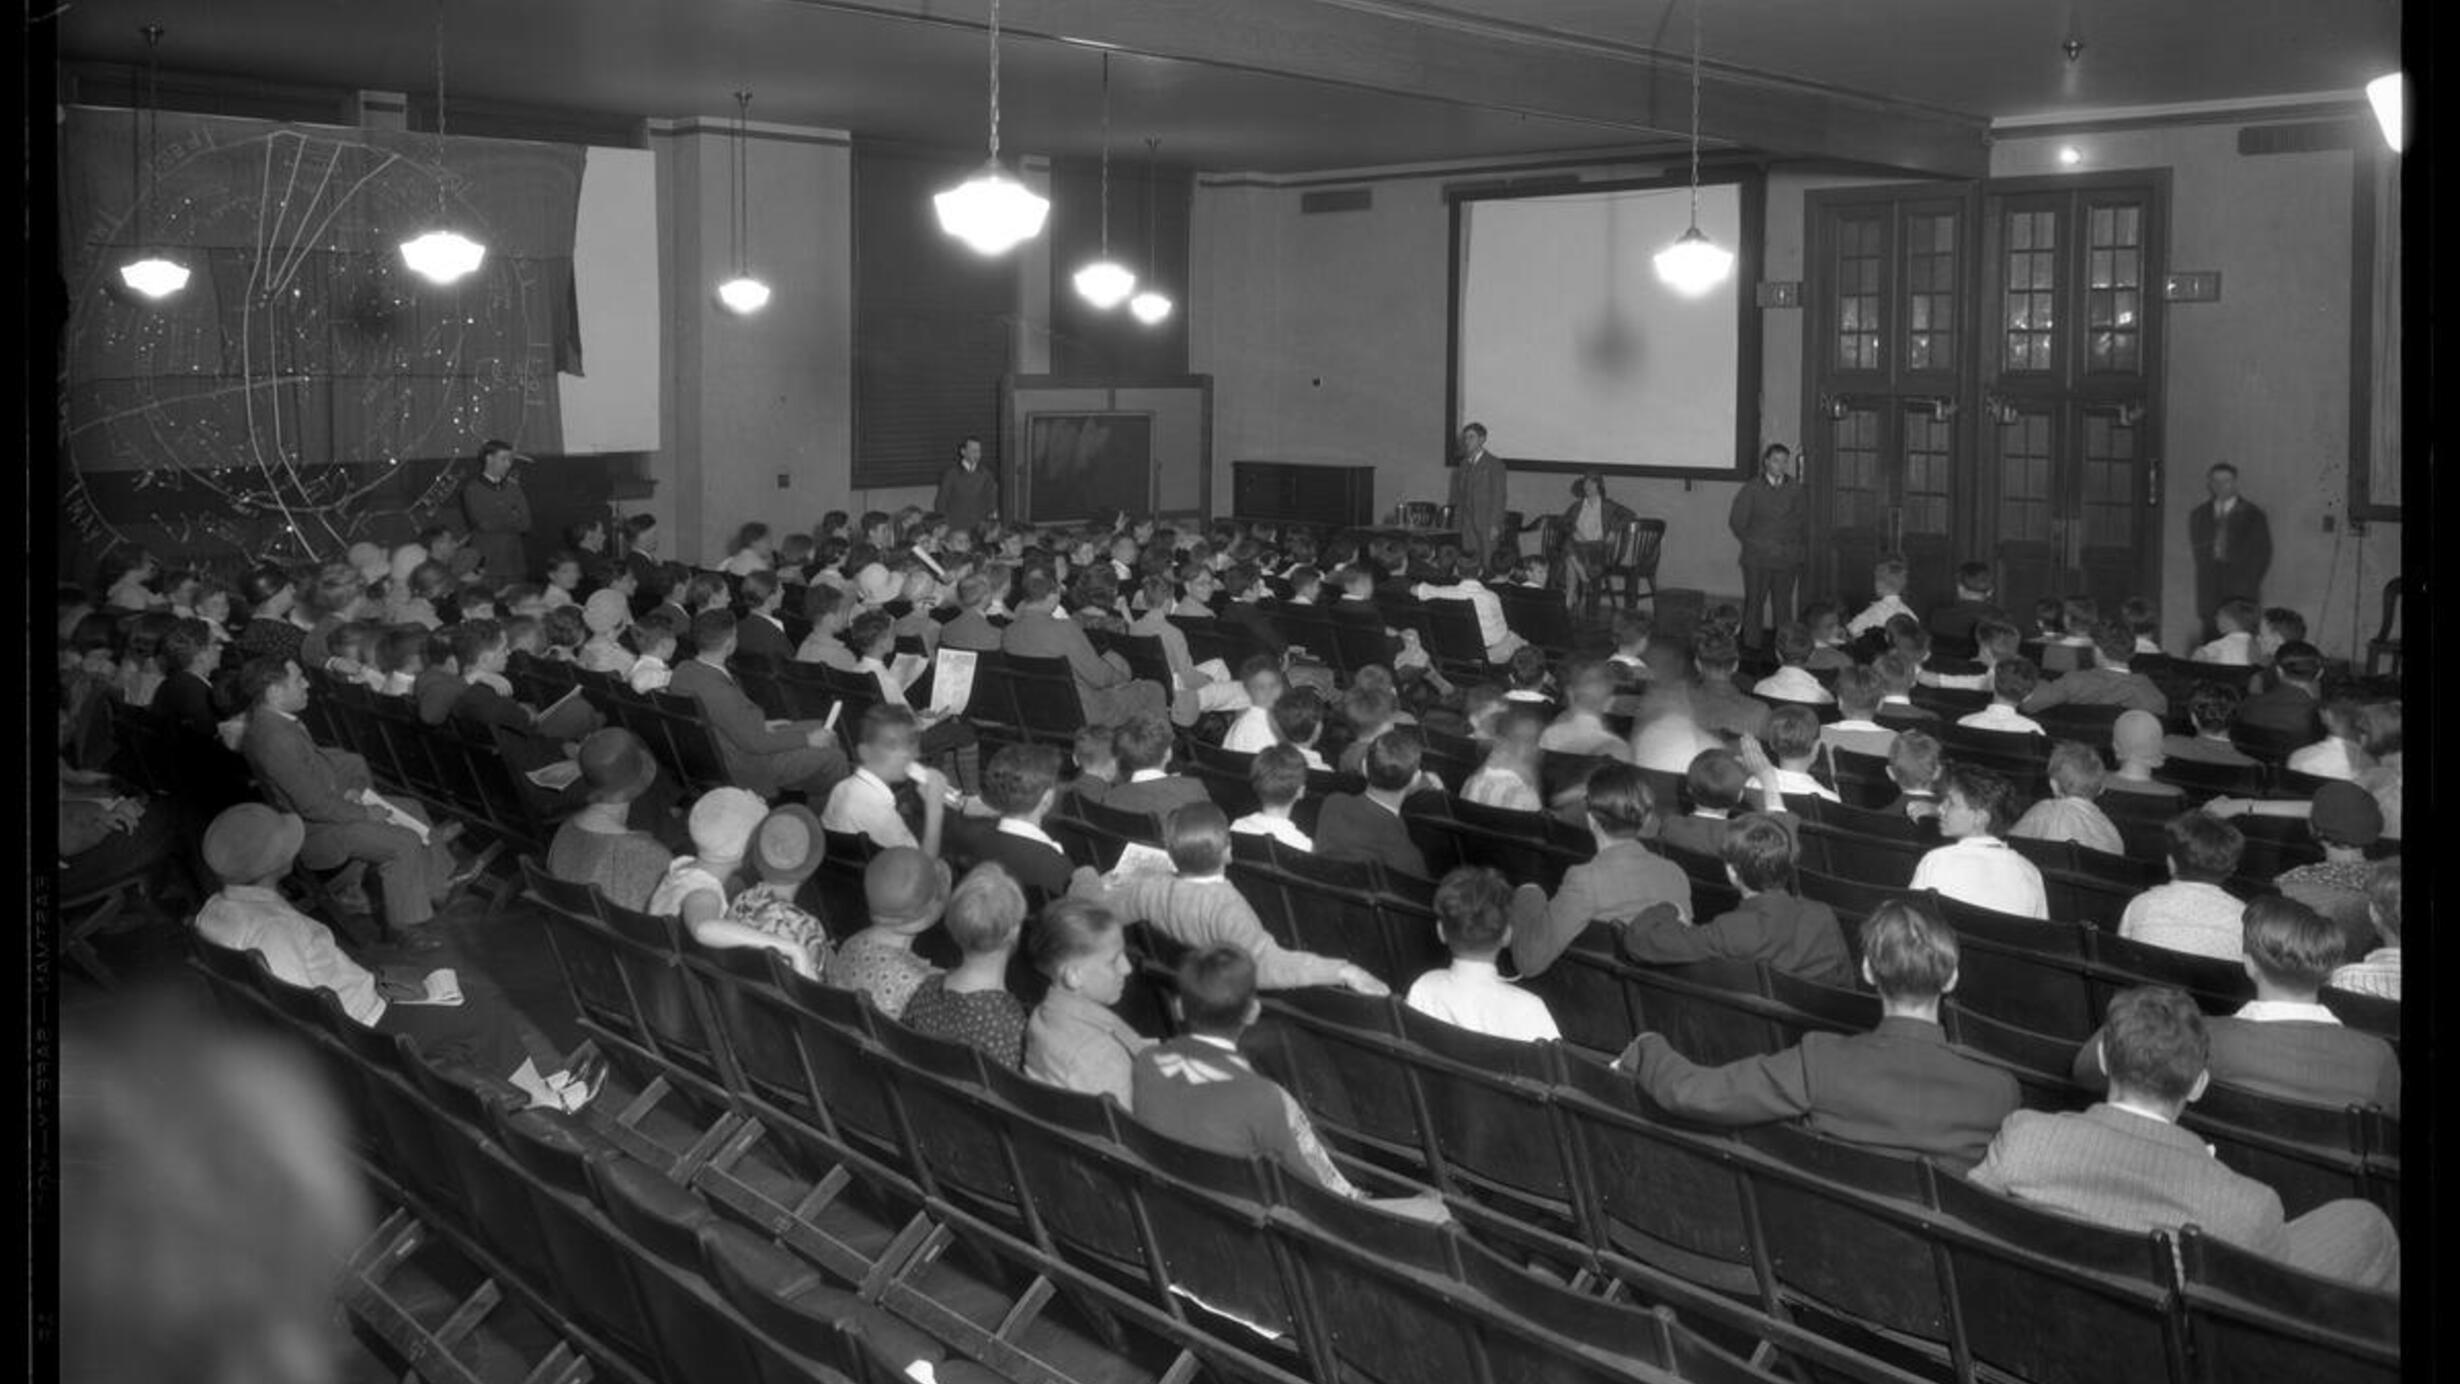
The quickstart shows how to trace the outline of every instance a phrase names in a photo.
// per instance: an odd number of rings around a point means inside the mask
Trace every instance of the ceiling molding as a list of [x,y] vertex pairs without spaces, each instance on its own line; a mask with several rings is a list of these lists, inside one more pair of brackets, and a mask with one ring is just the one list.
[[2372,113],[2362,91],[2296,94],[2248,99],[2093,109],[1992,120],[1989,131],[1995,141],[2201,124],[2241,124],[2260,121],[2334,119]]
[[[791,143],[850,146],[854,139],[848,131],[823,128],[748,121],[742,126],[746,138]],[[680,117],[650,117],[643,122],[650,138],[663,138],[687,135],[715,135],[732,136],[737,130],[732,116],[695,115]]]
[[[1249,171],[1201,173],[1196,180],[1199,187],[1258,187],[1292,189],[1437,178],[1458,178],[1492,174],[1515,174],[1564,169],[1593,169],[1626,174],[1631,167],[1659,167],[1687,160],[1688,144],[1670,143],[1595,151],[1581,151],[1473,160],[1454,160],[1279,174]],[[1707,150],[1703,155],[1704,167],[1732,160],[1732,151]]]

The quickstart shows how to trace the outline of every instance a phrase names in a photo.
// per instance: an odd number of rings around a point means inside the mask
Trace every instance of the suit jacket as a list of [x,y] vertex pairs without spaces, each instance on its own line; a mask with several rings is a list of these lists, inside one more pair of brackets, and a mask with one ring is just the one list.
[[2287,1258],[2289,1246],[2282,1201],[2272,1188],[2223,1166],[2198,1136],[2179,1126],[2102,1103],[2076,1114],[2019,1110],[2010,1115],[1969,1179],[1983,1188],[2124,1230],[2174,1229],[2192,1222],[2217,1237],[2269,1258]]
[[1782,569],[1802,567],[1807,558],[1808,518],[1807,490],[1799,481],[1774,486],[1763,477],[1755,477],[1737,491],[1729,511],[1729,529],[1741,544],[1741,562],[1744,567]]
[[1926,623],[1934,636],[1963,640],[1973,638],[1976,625],[1986,616],[1995,616],[2000,612],[1992,602],[1959,599],[1933,608]]
[[483,559],[485,574],[497,584],[526,580],[530,574],[524,539],[532,526],[530,507],[521,484],[508,475],[502,483],[489,483],[482,474],[468,481],[460,496],[470,528],[468,549]]
[[1172,773],[1159,778],[1115,783],[1100,800],[1105,807],[1127,812],[1148,814],[1157,818],[1164,818],[1181,807],[1212,801],[1202,781],[1184,775]]
[[260,705],[250,713],[241,741],[241,751],[274,807],[300,816],[308,827],[302,855],[311,868],[326,868],[343,858],[337,853],[319,848],[320,829],[365,825],[373,820],[366,805],[354,796],[373,785],[365,760],[354,753],[318,746],[298,721]]
[[[2210,1050],[2207,1064],[2212,1082],[2283,1100],[2335,1107],[2376,1103],[2396,1117],[2400,1110],[2401,1072],[2396,1052],[2381,1038],[2336,1024],[2295,1020],[2251,1020],[2232,1016],[2207,1019]],[[2095,1091],[2106,1090],[2108,1082],[2099,1059],[2099,1031],[2079,1049],[2071,1074],[2077,1084]]]
[[220,718],[216,715],[211,686],[202,678],[183,669],[169,673],[156,693],[152,707],[172,724],[185,731],[211,738],[217,735]]
[[747,615],[737,626],[737,653],[764,657],[779,663],[791,661],[796,647],[788,638],[781,624],[767,617],[755,613]]
[[2131,671],[2119,672],[2098,666],[2076,670],[2045,682],[2021,703],[2020,710],[2028,714],[2049,707],[2061,705],[2115,705],[2166,716],[2169,705],[2165,694],[2145,675]]
[[1655,904],[1672,902],[1688,917],[1692,908],[1691,881],[1682,868],[1635,841],[1608,844],[1591,860],[1570,866],[1554,895],[1541,901],[1535,885],[1515,892],[1511,952],[1518,973],[1525,977],[1543,973],[1593,921],[1630,919]]
[[1676,1113],[1723,1125],[1745,1125],[1798,1119],[1816,1133],[1861,1146],[1930,1157],[1959,1174],[1978,1164],[2008,1115],[2019,1107],[2020,1089],[2012,1074],[1950,1045],[1938,1023],[1891,1015],[1862,1034],[1809,1033],[1797,1047],[1716,1067],[1698,1067],[1674,1051],[1660,1034],[1642,1034],[1637,1081],[1653,1100]]
[[969,472],[961,462],[949,466],[940,477],[934,505],[951,530],[971,530],[996,514],[999,508],[999,481],[993,469],[986,460]]
[[1074,867],[1065,854],[1039,842],[999,830],[995,823],[976,818],[950,818],[952,833],[960,820],[964,823],[963,835],[974,862],[1001,864],[1021,887],[1041,890],[1048,900],[1065,897],[1072,883]]
[[1426,860],[1399,816],[1359,794],[1333,794],[1324,801],[1313,837],[1317,853],[1330,860],[1374,860],[1389,869],[1418,878],[1430,878]]
[[1645,965],[1668,965],[1715,959],[1762,961],[1777,969],[1821,984],[1853,986],[1858,978],[1835,914],[1827,904],[1788,893],[1768,892],[1746,897],[1739,907],[1704,924],[1688,924],[1667,908],[1651,909],[1622,931],[1621,946],[1628,959]]
[[1496,530],[1502,525],[1507,505],[1507,468],[1502,459],[1483,449],[1476,458],[1457,463],[1450,485],[1450,501],[1454,511],[1454,527],[1460,532],[1462,549],[1483,558],[1496,544]]
[[1057,657],[1066,659],[1082,690],[1103,690],[1125,685],[1133,679],[1125,667],[1105,660],[1093,647],[1082,625],[1074,619],[1060,619],[1047,611],[1019,611],[1001,634],[1000,648],[1007,654],[1043,658]]
[[693,696],[700,704],[705,720],[714,729],[730,781],[757,791],[772,787],[762,761],[765,757],[808,748],[805,731],[792,726],[771,730],[763,710],[745,693],[731,675],[696,658],[679,662],[673,669],[668,691]]
[[2238,726],[2297,740],[2301,745],[2321,738],[2318,701],[2303,689],[2287,683],[2278,683],[2250,697],[2240,704],[2235,719]]
[[999,651],[1002,645],[1002,632],[979,610],[960,612],[941,626],[938,646],[949,649],[982,652]]
[[[2188,517],[2189,541],[2196,565],[2199,603],[2207,609],[2232,596],[2255,600],[2272,555],[2268,521],[2263,511],[2241,496],[2236,499],[2227,518],[2216,523],[2213,504],[2209,499],[2191,510]],[[2215,543],[2226,533],[2226,555],[2215,555]]]

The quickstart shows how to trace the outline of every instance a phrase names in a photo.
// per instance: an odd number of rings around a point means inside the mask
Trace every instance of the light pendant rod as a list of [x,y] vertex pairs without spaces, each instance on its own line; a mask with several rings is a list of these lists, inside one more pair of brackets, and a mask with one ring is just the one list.
[[1111,140],[1110,109],[1110,53],[1106,50],[1101,54],[1102,70],[1100,196],[1101,257],[1105,260],[1109,259],[1108,214],[1110,187],[1110,162]]
[[479,269],[487,252],[484,246],[451,228],[446,183],[446,127],[447,109],[444,66],[445,0],[437,0],[435,19],[435,58],[436,100],[434,153],[438,211],[435,227],[401,244],[404,263],[415,273],[439,285],[450,285]]
[[1693,0],[1692,9],[1691,97],[1690,106],[1690,228],[1697,231],[1700,176],[1701,117],[1700,112],[1701,76],[1701,0]]
[[1701,122],[1700,115],[1701,73],[1700,0],[1692,0],[1691,122],[1690,137],[1690,218],[1687,230],[1670,246],[1655,255],[1655,266],[1661,280],[1685,296],[1699,296],[1725,279],[1732,267],[1734,255],[1708,238],[1698,227],[1699,215]]
[[964,183],[934,196],[935,210],[942,229],[985,257],[1001,254],[1042,232],[1050,202],[1004,170],[999,161],[1000,76],[999,71],[999,0],[989,0],[989,157],[982,169]]
[[[1146,173],[1147,207],[1147,264],[1149,273],[1157,271],[1157,234],[1155,226],[1155,158],[1159,140],[1154,137],[1147,137],[1148,161]],[[1149,326],[1155,325],[1168,318],[1174,306],[1172,299],[1150,285],[1130,300],[1131,313],[1141,322]]]
[[717,296],[724,306],[739,316],[756,312],[769,302],[771,294],[767,284],[750,273],[748,250],[748,106],[752,93],[740,91],[734,93],[737,107],[730,148],[730,203],[732,275],[718,286]]
[[1110,55],[1106,50],[1102,55],[1101,157],[1100,198],[1101,250],[1097,258],[1077,271],[1072,280],[1080,297],[1097,310],[1107,311],[1126,301],[1136,286],[1135,275],[1111,256],[1109,237],[1110,159],[1111,150]]
[[158,164],[158,47],[165,30],[159,25],[149,24],[139,28],[147,44],[147,62],[141,95],[142,109],[132,109],[131,150],[132,169],[131,188],[134,239],[133,258],[121,266],[120,277],[124,286],[148,299],[162,299],[183,290],[191,275],[187,267],[149,248],[146,225],[147,203],[151,190],[148,186],[145,169]]

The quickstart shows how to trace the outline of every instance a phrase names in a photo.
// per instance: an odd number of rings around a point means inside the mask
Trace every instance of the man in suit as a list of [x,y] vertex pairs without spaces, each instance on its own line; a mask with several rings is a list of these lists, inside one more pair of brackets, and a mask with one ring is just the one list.
[[476,872],[458,873],[449,843],[462,832],[459,822],[429,829],[423,842],[419,832],[395,820],[395,810],[427,825],[426,813],[415,803],[389,803],[374,792],[366,762],[356,754],[317,746],[297,718],[310,697],[305,673],[295,661],[260,657],[243,668],[240,691],[250,710],[240,749],[276,809],[299,816],[305,825],[299,858],[312,870],[328,870],[354,860],[373,865],[380,881],[388,923],[416,948],[436,945],[428,932],[410,930],[429,922],[452,890]]
[[934,506],[952,531],[971,531],[997,516],[1000,510],[999,483],[995,472],[983,464],[983,447],[980,438],[969,436],[961,443],[955,462],[940,475]]
[[981,800],[999,814],[995,823],[972,817],[950,823],[948,838],[959,843],[970,864],[995,863],[1003,866],[1025,890],[1038,890],[1043,900],[1062,898],[1071,886],[1074,867],[1057,842],[1044,831],[1042,823],[1056,803],[1061,754],[1054,746],[1014,744],[1001,747],[985,765]]
[[1096,653],[1082,625],[1058,610],[1062,590],[1049,571],[1039,568],[1027,571],[1020,584],[1021,600],[1010,623],[1002,632],[1000,648],[1011,657],[1064,658],[1073,674],[1089,723],[1116,725],[1139,713],[1164,711],[1168,704],[1167,691],[1155,682],[1135,680],[1121,655]]
[[2004,1120],[2020,1103],[2018,1083],[2007,1071],[1950,1046],[1938,1019],[1940,1001],[1957,983],[1959,954],[1955,936],[1926,903],[1904,898],[1880,905],[1862,929],[1861,977],[1880,994],[1884,1014],[1875,1030],[1860,1034],[1810,1033],[1794,1048],[1717,1067],[1699,1067],[1675,1052],[1661,1035],[1644,1031],[1619,1060],[1656,1103],[1677,1114],[1719,1125],[1750,1125],[1797,1119],[1815,1133],[1867,1147],[1928,1157],[1961,1174],[1978,1164]]
[[[2212,1081],[2274,1098],[2335,1107],[2376,1103],[2394,1117],[2400,1113],[2401,1072],[2397,1055],[2383,1039],[2347,1028],[2318,1001],[2319,991],[2342,960],[2347,937],[2339,927],[2304,904],[2282,895],[2264,895],[2245,905],[2243,965],[2255,984],[2256,997],[2231,1016],[2206,1020]],[[2099,1033],[2077,1055],[2072,1074],[2078,1084],[2097,1091],[2108,1083]]]
[[788,637],[778,612],[783,602],[783,588],[773,571],[761,570],[744,575],[741,582],[742,599],[748,611],[737,627],[737,653],[756,656],[781,664],[792,660],[796,648]]
[[2042,683],[2020,703],[2019,711],[2029,715],[2050,707],[2065,705],[2092,706],[2114,705],[2163,717],[2169,708],[2166,696],[2149,678],[2130,669],[2135,643],[2133,630],[2122,620],[2111,619],[2100,622],[2092,631],[2096,657],[2094,667],[2074,670]]
[[[1796,587],[1807,559],[1809,505],[1803,487],[1793,483],[1796,467],[1792,451],[1782,444],[1770,444],[1762,453],[1760,478],[1746,483],[1737,491],[1729,512],[1729,529],[1739,542],[1744,581],[1743,632],[1759,647],[1766,648],[1770,630],[1794,620]],[[1769,614],[1762,624],[1764,606]]]
[[1264,605],[1271,599],[1261,572],[1254,563],[1236,563],[1227,570],[1224,583],[1228,598],[1216,617],[1224,629],[1243,631],[1264,651],[1278,659],[1287,651],[1288,641],[1270,619]]
[[1521,977],[1541,974],[1595,920],[1626,920],[1656,904],[1669,904],[1687,923],[1692,907],[1690,879],[1681,868],[1649,849],[1640,839],[1658,811],[1644,771],[1630,764],[1603,765],[1589,778],[1585,814],[1596,845],[1593,859],[1570,867],[1551,899],[1536,883],[1520,883],[1513,901],[1510,952]]
[[2238,597],[2260,605],[2260,588],[2271,559],[2271,538],[2265,513],[2238,494],[2238,469],[2224,461],[2208,470],[2209,499],[2188,514],[2189,541],[2195,564],[2196,608],[2202,627],[2199,642],[2215,635],[2214,617],[2223,601]]
[[1487,431],[1481,423],[1471,422],[1460,433],[1459,461],[1450,486],[1450,501],[1463,555],[1474,571],[1485,572],[1499,544],[1507,506],[1507,470],[1504,462],[1486,449]]
[[2235,725],[2292,747],[2302,747],[2319,739],[2323,660],[2317,647],[2302,640],[2282,644],[2273,662],[2274,685],[2245,699],[2236,710]]
[[1995,599],[1995,579],[1988,563],[1974,561],[1961,564],[1955,572],[1956,594],[1953,601],[1933,607],[1926,625],[1934,637],[1961,642],[1976,637],[1976,626],[1983,620],[2001,618]]
[[2114,999],[2096,1045],[2109,1083],[2109,1099],[2079,1113],[2017,1111],[2009,1115],[1970,1180],[1982,1188],[2133,1233],[2195,1224],[2215,1237],[2306,1271],[2390,1292],[2399,1290],[2398,1233],[2380,1208],[2351,1198],[2329,1202],[2290,1222],[2274,1189],[2225,1167],[2199,1137],[2175,1124],[2184,1107],[2201,1096],[2210,1081],[2208,1031],[2193,1001],[2177,989],[2145,987],[2123,992]]
[[959,612],[940,627],[939,646],[944,649],[980,652],[997,652],[1001,646],[1001,630],[990,623],[986,612],[993,593],[991,581],[979,573],[969,573],[956,584],[955,597]]
[[1707,960],[1765,962],[1775,969],[1827,986],[1852,986],[1855,968],[1835,913],[1826,903],[1801,897],[1796,888],[1797,839],[1786,826],[1763,814],[1747,814],[1731,823],[1721,851],[1728,879],[1741,894],[1740,906],[1696,927],[1672,901],[1653,904],[1627,920],[1619,935],[1620,950],[1627,959],[1643,965],[1678,965]]
[[520,482],[510,475],[516,455],[508,442],[489,439],[481,449],[481,474],[465,484],[460,497],[470,528],[469,548],[481,559],[486,577],[497,586],[529,579],[525,540],[532,524],[529,503]]
[[772,725],[725,665],[736,649],[736,620],[720,608],[695,615],[690,628],[697,656],[676,666],[667,690],[695,697],[716,738],[730,782],[772,800],[782,791],[795,790],[816,801],[850,772],[835,731],[818,721],[798,721]]
[[1113,748],[1122,778],[1101,800],[1105,807],[1162,818],[1184,806],[1212,801],[1202,781],[1171,772],[1169,762],[1176,742],[1172,722],[1160,713],[1144,712],[1131,717],[1117,728]]
[[1368,749],[1362,765],[1367,791],[1363,794],[1332,794],[1324,801],[1313,837],[1317,853],[1328,859],[1374,861],[1389,870],[1420,879],[1432,879],[1423,855],[1403,821],[1404,800],[1422,784],[1423,736],[1413,727],[1395,727],[1376,737]]

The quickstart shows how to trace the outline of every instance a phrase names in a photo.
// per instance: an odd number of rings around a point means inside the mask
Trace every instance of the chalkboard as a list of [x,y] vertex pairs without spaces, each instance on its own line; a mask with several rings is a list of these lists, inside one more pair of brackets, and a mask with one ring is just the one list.
[[1027,418],[1025,504],[1029,523],[1080,521],[1117,510],[1140,516],[1152,512],[1154,501],[1153,414],[1149,412],[1103,411],[1031,414]]

